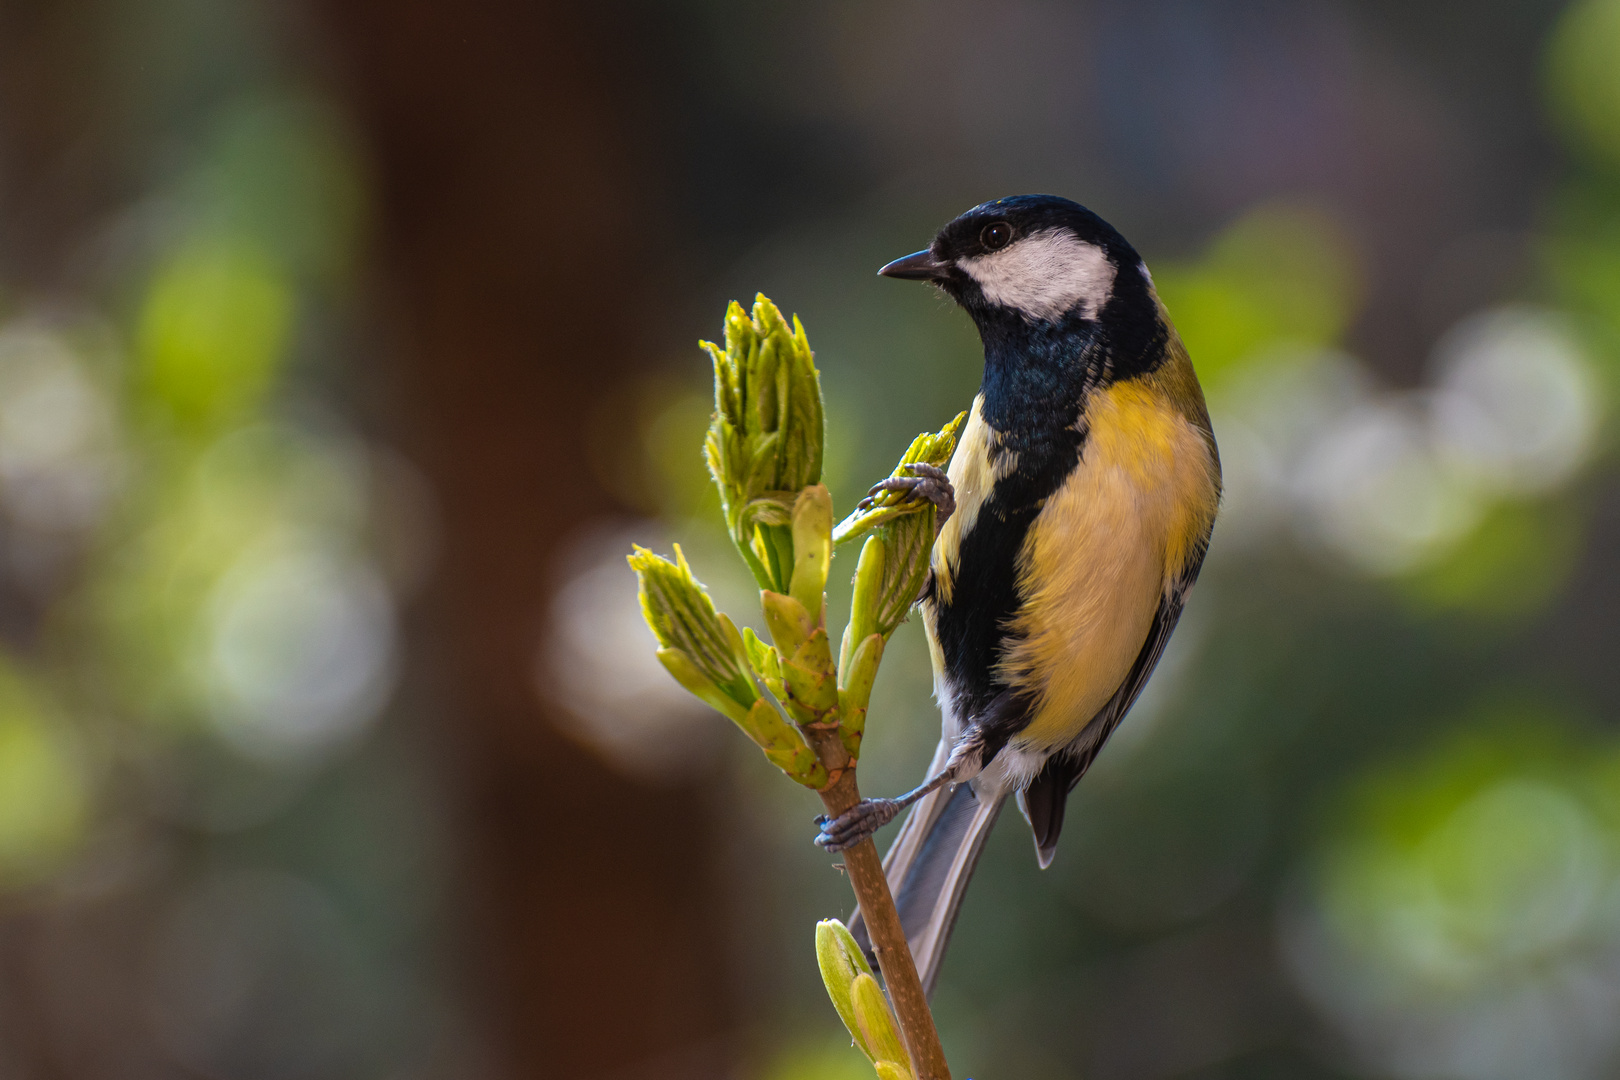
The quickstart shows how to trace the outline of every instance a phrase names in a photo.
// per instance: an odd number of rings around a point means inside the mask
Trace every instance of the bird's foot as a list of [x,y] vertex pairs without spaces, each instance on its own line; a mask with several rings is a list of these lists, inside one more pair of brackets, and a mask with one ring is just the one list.
[[954,488],[944,470],[928,463],[913,463],[903,466],[912,476],[887,478],[872,487],[867,497],[858,504],[859,509],[870,509],[878,495],[885,492],[898,492],[907,496],[926,499],[936,507],[936,528],[941,528],[954,511],[956,506]]
[[836,818],[819,815],[815,820],[821,830],[815,839],[816,844],[831,853],[840,852],[855,846],[870,837],[879,829],[894,819],[906,805],[901,800],[881,798],[863,800]]

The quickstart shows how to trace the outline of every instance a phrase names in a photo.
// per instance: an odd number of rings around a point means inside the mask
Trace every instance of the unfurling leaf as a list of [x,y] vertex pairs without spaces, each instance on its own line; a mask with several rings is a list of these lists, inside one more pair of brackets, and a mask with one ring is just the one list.
[[644,616],[662,646],[656,656],[681,686],[731,720],[761,748],[767,758],[800,784],[818,789],[825,786],[829,776],[801,733],[786,721],[776,707],[760,695],[750,672],[763,664],[768,670],[767,684],[780,698],[781,670],[774,653],[749,631],[746,640],[726,615],[717,612],[703,587],[696,581],[678,545],[674,563],[638,546],[628,560],[638,575]]
[[639,579],[639,594],[645,620],[664,650],[678,650],[696,673],[671,671],[691,691],[687,678],[700,677],[746,711],[759,696],[747,671],[747,659],[741,635],[728,617],[717,612],[704,587],[695,579],[679,545],[675,545],[675,561],[667,560],[638,545],[627,560]]
[[818,373],[802,326],[796,318],[791,328],[775,305],[761,294],[757,297],[750,317],[737,302],[730,305],[724,324],[725,347],[703,342],[713,361],[715,381],[715,410],[705,442],[705,456],[720,494],[729,533],[762,590],[790,593],[796,566],[792,520],[795,503],[803,489],[819,484],[823,460],[824,418]]

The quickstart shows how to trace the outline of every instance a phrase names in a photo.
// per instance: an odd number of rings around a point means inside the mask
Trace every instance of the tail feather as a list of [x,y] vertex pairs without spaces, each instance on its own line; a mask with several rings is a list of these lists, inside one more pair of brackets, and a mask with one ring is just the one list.
[[1089,760],[1060,754],[1051,757],[1038,775],[1018,796],[1019,805],[1032,829],[1040,868],[1047,869],[1054,859],[1057,842],[1062,828],[1067,797],[1089,764]]
[[[1004,793],[976,793],[972,784],[964,783],[951,790],[938,790],[919,802],[912,810],[885,859],[886,874],[924,990],[931,996],[969,880],[1006,797]],[[863,920],[857,910],[849,927],[864,950],[871,951]]]

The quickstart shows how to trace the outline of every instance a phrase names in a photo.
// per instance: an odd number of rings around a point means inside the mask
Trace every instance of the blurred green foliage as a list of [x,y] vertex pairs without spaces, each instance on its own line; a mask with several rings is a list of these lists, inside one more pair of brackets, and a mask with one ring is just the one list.
[[1307,206],[1283,203],[1256,207],[1220,233],[1197,262],[1164,264],[1153,269],[1156,286],[1198,368],[1200,379],[1211,393],[1217,392],[1246,365],[1280,352],[1300,352],[1338,344],[1356,310],[1360,289],[1354,249],[1330,215]]
[[1536,964],[1548,949],[1565,946],[1605,887],[1600,876],[1620,853],[1620,745],[1582,730],[1552,709],[1491,702],[1461,717],[1454,732],[1423,756],[1385,768],[1355,782],[1335,822],[1342,835],[1328,842],[1321,879],[1326,917],[1348,944],[1405,973],[1446,990],[1479,981],[1500,965]]
[[[79,225],[94,268],[49,300],[9,300],[0,314],[0,707],[0,891],[7,910],[45,912],[75,938],[80,959],[65,967],[31,943],[30,961],[76,1006],[62,1021],[66,1044],[119,1027],[117,995],[138,999],[133,1030],[117,1048],[121,1068],[160,1047],[169,1068],[209,1075],[352,1075],[390,1072],[419,1057],[439,1007],[421,974],[432,822],[407,762],[380,763],[363,738],[389,703],[398,669],[396,609],[408,575],[389,562],[422,523],[397,510],[415,474],[354,431],[337,394],[370,195],[357,139],[325,92],[301,87],[243,4],[125,6],[83,13],[82,26],[109,33],[129,67],[83,74],[107,100],[80,137],[120,177],[106,188],[122,201]],[[116,958],[101,948],[87,909],[103,920],[129,919]],[[10,1027],[0,1039],[0,1073],[13,1068]],[[93,905],[63,901],[87,881]]]
[[1418,610],[1427,613],[1458,612],[1493,622],[1531,615],[1554,601],[1575,570],[1581,552],[1582,530],[1579,507],[1564,498],[1538,502],[1507,502],[1491,508],[1481,522],[1436,563],[1415,573],[1407,583],[1407,594]]
[[41,876],[58,868],[83,836],[88,817],[91,775],[81,747],[75,746],[59,705],[10,660],[0,660],[0,887],[12,888],[36,882]]
[[[1620,943],[1620,921],[1611,899],[1620,877],[1620,743],[1540,702],[1501,695],[1458,717],[1453,730],[1421,754],[1363,775],[1351,786],[1315,861],[1312,884],[1316,923],[1297,926],[1290,948],[1304,984],[1330,1014],[1350,1028],[1389,1030],[1379,1055],[1403,1072],[1426,1060],[1464,1073],[1526,1075],[1567,1062],[1599,1063],[1613,1054],[1613,1038],[1580,1020],[1614,989],[1611,955]],[[1500,1054],[1494,1066],[1480,1067],[1491,1054]]]
[[1620,5],[1611,0],[1578,0],[1563,14],[1547,48],[1546,60],[1552,112],[1578,150],[1591,155],[1602,168],[1620,171],[1620,73],[1614,62],[1615,43],[1620,40]]
[[90,586],[97,621],[103,628],[107,659],[115,666],[122,703],[161,727],[204,730],[218,714],[210,660],[221,597],[234,576],[304,546],[355,545],[366,509],[366,475],[351,449],[283,425],[262,422],[235,430],[169,465],[129,504],[128,515],[104,557],[103,569]]
[[253,408],[261,405],[285,353],[294,314],[292,291],[267,258],[251,244],[226,239],[210,238],[192,242],[170,255],[155,272],[141,313],[137,346],[142,365],[142,396],[187,434],[210,434],[229,424],[242,422]]

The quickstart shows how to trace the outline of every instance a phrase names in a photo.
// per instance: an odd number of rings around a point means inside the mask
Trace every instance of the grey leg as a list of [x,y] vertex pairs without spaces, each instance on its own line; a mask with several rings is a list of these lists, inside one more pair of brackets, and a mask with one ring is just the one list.
[[883,480],[871,488],[869,495],[858,504],[860,509],[870,508],[878,494],[885,492],[896,492],[927,499],[936,507],[936,529],[942,528],[955,509],[954,489],[944,470],[930,464],[918,463],[905,466],[913,475],[906,477],[894,477]]
[[877,830],[890,822],[903,810],[930,793],[951,782],[955,770],[947,768],[914,790],[898,798],[864,799],[839,817],[830,819],[822,814],[815,819],[821,830],[815,840],[816,844],[829,852],[839,852],[854,846],[873,835]]

